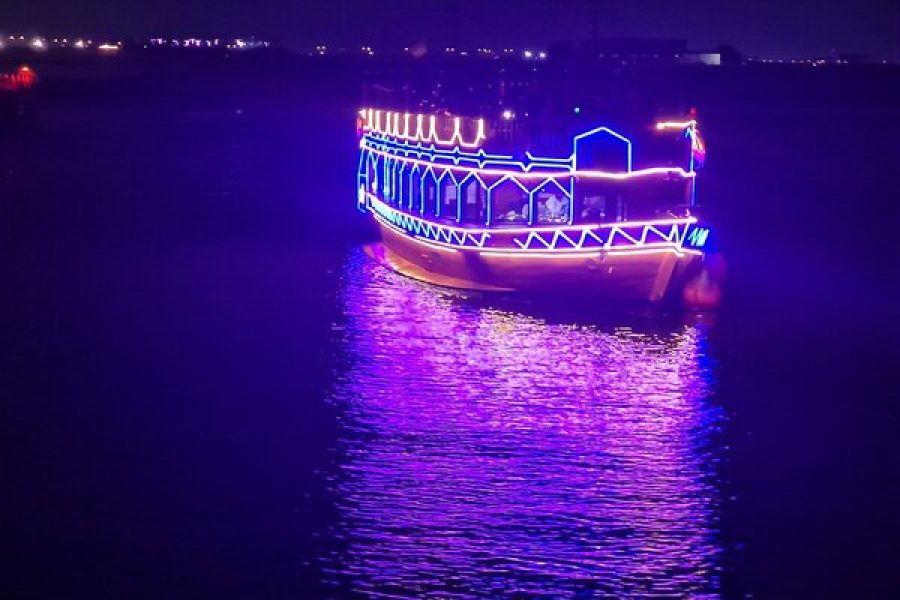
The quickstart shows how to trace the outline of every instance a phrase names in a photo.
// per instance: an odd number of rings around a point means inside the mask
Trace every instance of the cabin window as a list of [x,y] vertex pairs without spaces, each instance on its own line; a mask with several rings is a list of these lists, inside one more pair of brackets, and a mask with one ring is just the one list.
[[645,180],[633,183],[622,193],[624,200],[622,218],[631,220],[652,219],[662,217],[673,216],[679,205],[687,203],[685,198],[688,183],[687,179],[675,179],[645,178]]
[[409,209],[412,211],[416,211],[423,215],[424,209],[422,190],[422,178],[421,173],[418,167],[415,167],[409,177]]
[[391,192],[392,188],[392,170],[393,162],[389,159],[385,159],[384,164],[382,182],[382,198],[389,204],[391,204],[392,194]]
[[624,217],[624,207],[623,194],[630,186],[634,185],[634,181],[588,181],[576,181],[576,193],[575,216],[578,223],[587,224],[602,222],[612,222],[621,221]]
[[441,185],[440,200],[441,198],[440,214],[443,218],[456,220],[458,213],[458,197],[456,184],[452,177],[448,175],[443,178]]
[[491,191],[491,221],[497,225],[515,225],[520,226],[529,222],[529,196],[525,189],[512,180],[505,180]]
[[580,217],[580,222],[587,223],[603,222],[609,220],[611,216],[615,213],[615,206],[610,201],[608,196],[601,194],[583,196]]
[[406,179],[405,175],[406,165],[405,163],[398,163],[395,169],[395,174],[393,187],[395,200],[398,207],[403,208],[406,197],[407,186],[405,185]]
[[396,205],[398,198],[398,191],[397,187],[398,181],[398,172],[399,166],[398,161],[391,161],[390,165],[389,180],[389,191],[387,194],[391,200],[391,204]]
[[475,177],[471,177],[460,186],[461,191],[462,213],[463,220],[468,223],[476,223],[482,226],[485,222],[485,209],[487,202],[487,191],[483,184]]
[[378,191],[379,189],[378,183],[380,179],[379,174],[379,159],[367,160],[367,179],[368,189],[367,191],[379,197]]
[[427,173],[423,178],[423,214],[427,213],[429,214],[436,215],[438,210],[437,201],[437,184],[432,173]]
[[535,198],[535,204],[538,223],[547,225],[564,224],[569,222],[570,214],[570,204],[568,196],[555,186],[549,184],[536,193]]

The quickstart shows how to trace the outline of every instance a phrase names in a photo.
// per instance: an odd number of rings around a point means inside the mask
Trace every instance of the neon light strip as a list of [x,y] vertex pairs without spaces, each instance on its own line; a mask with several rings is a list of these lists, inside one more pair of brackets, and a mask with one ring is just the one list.
[[534,168],[558,169],[562,166],[571,168],[572,157],[562,159],[556,158],[538,157],[525,153],[531,162],[515,161],[511,155],[487,154],[482,147],[478,152],[466,152],[457,147],[450,149],[438,149],[434,144],[424,145],[420,142],[415,145],[389,139],[373,134],[365,134],[360,142],[360,149],[373,148],[379,150],[394,151],[394,154],[401,153],[408,157],[414,153],[419,159],[426,157],[431,162],[443,160],[458,164],[463,161],[473,163],[482,168],[490,164],[519,167],[522,171],[528,171]]
[[386,204],[379,198],[373,194],[366,194],[374,209],[379,205],[384,210],[401,214],[413,221],[419,221],[424,224],[465,233],[484,233],[488,234],[497,233],[531,233],[531,232],[568,230],[572,229],[585,230],[642,227],[658,227],[666,225],[692,225],[697,222],[697,217],[686,217],[679,219],[661,219],[646,221],[619,221],[615,223],[593,223],[589,225],[576,225],[533,227],[497,227],[489,229],[478,227],[454,227],[450,225],[439,225],[418,217],[401,212]]
[[374,132],[400,139],[422,142],[432,142],[439,145],[457,145],[462,147],[471,148],[479,147],[482,141],[486,138],[484,119],[475,119],[477,131],[473,141],[468,142],[463,139],[461,128],[461,117],[453,117],[453,131],[449,139],[441,139],[437,132],[437,115],[427,115],[427,127],[425,123],[426,115],[415,114],[415,129],[411,127],[410,120],[413,115],[406,113],[402,114],[403,127],[400,126],[401,116],[399,112],[370,109],[360,109],[359,114],[364,121],[362,129],[366,131]]
[[[493,229],[494,235],[510,235],[516,231],[529,232],[525,242],[512,237],[512,242],[519,246],[519,250],[501,248],[493,249],[485,247],[485,243],[493,236],[485,230],[480,230],[482,236],[478,238],[471,234],[479,231],[435,224],[392,209],[372,195],[368,195],[369,204],[377,221],[399,234],[445,250],[475,250],[484,253],[502,253],[520,256],[582,256],[597,252],[597,247],[583,247],[588,235],[600,243],[604,253],[632,253],[637,250],[651,251],[674,251],[680,256],[686,253],[702,255],[701,251],[681,248],[691,225],[696,222],[695,218],[646,222],[629,222],[570,227],[567,235],[565,227],[543,228],[554,233],[552,241],[548,242],[536,234],[535,229]],[[647,242],[647,237],[651,231],[666,241]],[[600,229],[610,231],[609,235],[605,241],[593,232]],[[614,243],[616,233],[625,238],[630,244],[622,245]],[[545,247],[534,249],[529,247],[534,238],[538,239]],[[641,234],[635,237],[624,230],[641,227]],[[571,246],[556,246],[563,237]],[[668,234],[663,233],[660,228],[666,225],[672,227]],[[579,237],[576,233],[570,237],[573,231],[582,231],[578,243],[573,238]]]
[[405,143],[368,134],[362,137],[360,147],[372,147],[383,150],[395,150],[403,153],[408,157],[414,153],[420,160],[424,156],[431,162],[438,160],[446,160],[458,165],[462,161],[473,162],[482,168],[489,164],[519,167],[523,172],[536,168],[557,169],[562,166],[574,170],[577,165],[577,148],[579,140],[603,132],[625,143],[626,172],[633,171],[633,144],[629,139],[605,126],[601,126],[573,137],[573,152],[568,158],[540,157],[527,152],[526,156],[530,162],[514,161],[510,155],[491,155],[484,152],[483,148],[477,153],[468,153],[457,147],[452,150],[437,149],[433,144],[429,147],[423,147],[420,142],[414,146]]
[[[546,251],[534,252],[513,252],[482,250],[478,251],[479,256],[487,258],[565,259],[577,259],[602,258],[609,255],[620,256],[650,255],[657,254],[674,254],[679,258],[689,255],[702,256],[702,251],[690,249],[680,249],[676,247],[652,248],[615,248],[601,251],[581,252],[550,252]],[[374,218],[384,226],[405,238],[434,250],[452,253],[458,253],[459,249],[446,246],[442,244],[426,240],[418,236],[410,236],[374,213]],[[472,250],[478,250],[473,248],[466,248]]]
[[457,253],[458,249],[451,247],[437,244],[419,236],[409,236],[404,230],[400,229],[389,222],[379,215],[373,213],[373,217],[381,224],[394,232],[398,235],[412,240],[417,242],[432,249],[450,253]]
[[400,212],[385,203],[374,194],[366,194],[373,208],[379,207],[386,211],[395,212],[403,215],[411,220],[418,221],[424,224],[452,230],[468,234],[502,234],[544,232],[553,232],[561,230],[587,230],[621,228],[633,228],[649,226],[656,227],[670,225],[689,225],[697,222],[697,217],[676,218],[653,220],[631,221],[608,223],[601,223],[586,225],[526,227],[508,228],[471,228],[455,227],[447,225],[438,225],[415,216]]
[[696,126],[697,124],[696,120],[691,120],[687,121],[667,121],[657,122],[655,126],[656,130],[673,129],[684,129]]
[[[674,245],[680,247],[683,243],[683,238],[691,224],[687,224],[673,224],[668,234],[662,232],[657,226],[645,225],[641,228],[641,233],[639,237],[635,237],[624,231],[623,226],[615,226],[610,229],[609,235],[605,241],[592,231],[582,231],[580,236],[575,235],[577,242],[562,229],[555,231],[549,243],[540,233],[530,232],[524,242],[514,237],[513,242],[523,251],[533,251],[532,242],[539,242],[538,251],[550,249],[581,249],[585,247],[585,242],[590,238],[608,249],[617,247],[614,243],[616,233],[632,244],[647,247]],[[647,241],[647,237],[651,233],[666,241]],[[564,239],[570,246],[560,246],[560,239]],[[680,230],[681,226],[685,227],[684,233]]]
[[479,251],[479,255],[483,257],[542,259],[576,259],[599,258],[610,255],[625,256],[663,254],[674,254],[680,258],[688,254],[702,256],[702,252],[688,249],[680,249],[674,248],[655,248],[651,249],[637,248],[632,248],[585,253],[570,253],[562,254],[549,252],[545,252],[541,254],[524,254],[517,252],[505,252]]
[[485,251],[479,251],[479,255],[483,257],[508,258],[563,259],[574,259],[601,258],[604,256],[604,252],[596,252],[574,254],[570,253],[566,254],[549,253],[535,254],[524,254],[516,252],[505,252],[499,251],[495,252]]
[[457,249],[443,246],[436,243],[430,242],[419,236],[413,236],[413,239],[419,243],[424,245],[433,249],[451,253],[456,253],[459,251]]
[[[439,189],[443,187],[441,182],[445,176],[449,175],[457,194],[456,213],[456,222],[462,222],[463,193],[462,186],[471,178],[476,179],[490,198],[492,190],[506,181],[511,181],[528,195],[529,215],[529,223],[533,224],[536,213],[535,208],[536,204],[535,195],[552,185],[565,197],[568,202],[565,207],[570,225],[574,217],[572,209],[574,183],[565,187],[551,177],[547,178],[533,189],[529,189],[513,177],[505,177],[488,186],[483,179],[479,176],[479,172],[472,172],[459,179],[451,173],[449,169],[443,169],[438,165],[429,164],[420,175],[421,180],[427,182],[430,171],[431,179]],[[384,192],[385,196],[396,200],[397,184],[397,171],[391,170],[391,177],[394,182],[393,195],[389,189],[385,188]],[[485,220],[487,226],[490,222],[491,216],[490,211],[492,204],[489,202]],[[383,159],[386,165],[393,161],[397,163],[396,157]],[[400,177],[408,164],[400,162]],[[413,165],[409,172],[419,171],[419,165]],[[372,162],[377,169],[377,158]],[[441,216],[440,211],[436,209],[436,216]],[[420,207],[420,215],[425,213]],[[360,155],[366,155],[364,150]],[[410,178],[411,187],[413,182]]]
[[437,164],[427,161],[398,156],[384,151],[378,150],[366,145],[365,149],[372,154],[422,166],[429,166],[442,169],[502,177],[540,179],[576,177],[595,179],[625,180],[638,177],[674,174],[684,178],[695,178],[695,173],[687,171],[679,167],[654,167],[628,172],[609,172],[594,170],[576,170],[552,172],[520,172],[498,169],[484,169],[459,165]]
[[[570,247],[524,248],[520,249],[508,248],[499,248],[493,249],[489,248],[481,249],[469,247],[459,247],[460,250],[470,250],[477,251],[482,254],[487,254],[499,252],[519,256],[540,256],[544,255],[561,256],[581,256],[592,253],[612,253],[642,249],[649,251],[664,250],[687,251],[673,242],[651,242],[651,243],[622,246],[616,246],[590,247],[586,248]],[[452,247],[448,243],[447,247]]]
[[374,213],[398,227],[436,241],[442,239],[451,244],[455,243],[465,248],[467,242],[471,242],[471,246],[482,247],[490,236],[488,231],[480,231],[441,225],[398,211],[387,205],[372,194],[367,194],[370,207]]

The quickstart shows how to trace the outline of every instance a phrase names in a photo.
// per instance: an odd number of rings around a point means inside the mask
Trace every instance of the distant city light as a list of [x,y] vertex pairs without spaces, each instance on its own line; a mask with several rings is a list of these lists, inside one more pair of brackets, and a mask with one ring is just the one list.
[[[94,49],[99,53],[109,54],[126,49],[127,44],[120,41],[92,40],[86,38],[48,37],[36,33],[31,35],[4,34],[0,40],[0,51],[18,48],[38,52],[75,48],[79,50]],[[271,42],[250,36],[238,38],[202,38],[183,36],[178,38],[151,37],[136,41],[134,48],[220,49],[232,51],[271,47]],[[649,53],[641,54],[612,52],[595,54],[596,58],[610,64],[634,65],[657,62],[679,65],[703,65],[714,66],[722,64],[720,53],[714,52],[693,51],[669,54]],[[836,51],[827,56],[774,58],[750,56],[743,59],[744,63],[793,66],[800,68],[822,67],[858,63],[864,64],[897,65],[900,61],[871,56],[845,56]],[[513,60],[517,58],[525,62],[550,60],[549,51],[532,48],[491,48],[484,46],[461,47],[448,45],[437,47],[437,54],[450,57]],[[321,43],[306,50],[303,54],[307,56],[342,55],[353,55],[357,47],[364,56],[375,56],[374,48],[368,45],[345,47],[329,46]],[[421,59],[427,53],[424,44],[386,49],[380,52],[388,56],[403,54]],[[539,67],[533,64],[530,69],[537,71]]]
[[515,117],[515,113],[511,110],[510,109],[506,109],[501,113],[501,117],[505,120],[510,120],[514,118]]

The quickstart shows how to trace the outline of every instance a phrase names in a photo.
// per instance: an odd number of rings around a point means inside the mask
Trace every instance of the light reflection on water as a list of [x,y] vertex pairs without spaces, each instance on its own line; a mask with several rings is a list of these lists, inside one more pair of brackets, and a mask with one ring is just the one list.
[[442,292],[392,274],[358,254],[347,262],[342,294],[346,320],[341,347],[346,367],[333,396],[343,420],[338,474],[332,479],[340,516],[334,536],[344,541],[341,550],[324,559],[325,569],[336,585],[365,595],[454,597],[526,595],[578,597],[638,594],[717,595],[720,550],[716,534],[718,506],[716,436],[723,412],[709,400],[714,383],[703,329],[682,325],[646,334],[630,329],[552,323],[533,316],[475,305],[456,294]]

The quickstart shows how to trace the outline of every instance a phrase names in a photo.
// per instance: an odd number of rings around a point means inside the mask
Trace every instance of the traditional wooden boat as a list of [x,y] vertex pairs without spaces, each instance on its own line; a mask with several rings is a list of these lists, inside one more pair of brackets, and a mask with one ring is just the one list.
[[612,299],[658,301],[683,295],[685,287],[703,280],[704,260],[712,249],[711,227],[698,216],[696,197],[697,168],[706,156],[696,119],[656,121],[628,135],[602,124],[567,138],[564,153],[532,154],[538,142],[517,128],[513,111],[503,111],[495,121],[444,114],[415,114],[369,108],[358,111],[357,125],[360,152],[357,173],[357,208],[375,219],[382,242],[369,248],[370,255],[402,274],[438,285],[481,290],[594,295]]

